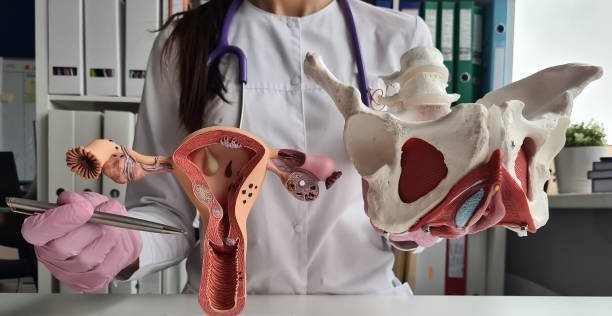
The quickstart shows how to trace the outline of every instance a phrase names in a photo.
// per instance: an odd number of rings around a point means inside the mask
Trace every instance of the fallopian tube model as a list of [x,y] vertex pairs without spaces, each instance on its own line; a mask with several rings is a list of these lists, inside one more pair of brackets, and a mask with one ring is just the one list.
[[339,82],[323,63],[322,57],[309,52],[304,63],[304,72],[330,95],[345,119],[344,142],[348,155],[363,178],[366,211],[375,229],[399,248],[407,250],[430,246],[440,238],[456,238],[481,231],[494,225],[504,226],[524,236],[529,232],[533,233],[548,221],[548,204],[543,185],[549,178],[549,166],[555,155],[562,149],[574,98],[592,81],[602,77],[602,68],[581,64],[569,64],[548,68],[524,79],[489,93],[475,103],[449,106],[459,96],[446,94],[448,76],[440,51],[430,47],[417,47],[406,52],[400,60],[401,70],[382,79],[388,84],[399,83],[400,91],[395,95],[382,98],[379,102],[388,106],[390,111],[376,111],[362,104],[359,90]]
[[267,169],[279,176],[289,194],[300,200],[313,202],[319,195],[318,181],[323,181],[328,190],[340,176],[333,161],[327,157],[311,156],[298,151],[285,149],[271,150],[256,137],[240,129],[229,127],[212,127],[199,130],[187,136],[175,151],[172,157],[152,157],[142,155],[108,140],[99,139],[86,146],[72,149],[66,154],[67,163],[72,171],[85,178],[96,178],[102,173],[119,183],[134,182],[149,174],[169,172],[173,173],[199,212],[205,229],[202,277],[198,299],[201,308],[209,315],[236,315],[243,310],[246,298],[246,280],[245,265],[247,246],[247,234],[246,227],[247,217],[260,191]]

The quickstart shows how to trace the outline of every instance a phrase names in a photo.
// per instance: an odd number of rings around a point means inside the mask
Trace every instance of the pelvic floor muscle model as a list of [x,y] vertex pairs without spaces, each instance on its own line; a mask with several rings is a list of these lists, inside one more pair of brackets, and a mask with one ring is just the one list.
[[318,181],[323,181],[328,190],[340,176],[341,172],[335,170],[335,163],[329,158],[308,155],[298,151],[286,149],[272,150],[254,136],[240,129],[229,127],[211,127],[199,130],[187,136],[175,151],[172,157],[160,157],[144,156],[106,139],[96,140],[87,146],[72,149],[66,153],[67,164],[72,171],[85,178],[96,178],[102,173],[118,183],[134,182],[149,174],[172,172],[198,211],[206,232],[203,239],[204,250],[201,282],[198,299],[200,305],[204,312],[210,315],[237,315],[244,307],[246,299],[246,285],[247,217],[260,191],[267,169],[279,176],[287,191],[296,198],[303,201],[314,201],[319,195]]
[[374,228],[398,248],[405,250],[431,246],[440,238],[456,238],[481,231],[495,225],[507,227],[522,236],[534,232],[548,221],[548,205],[543,186],[550,176],[549,165],[563,147],[574,98],[592,81],[602,77],[601,67],[581,64],[567,64],[545,69],[531,76],[489,93],[475,103],[461,104],[450,108],[451,103],[458,99],[458,95],[446,93],[448,70],[444,67],[442,55],[436,48],[416,47],[405,53],[400,60],[401,70],[388,76],[381,77],[386,84],[399,84],[400,90],[397,94],[381,98],[379,102],[396,111],[377,111],[362,104],[359,90],[338,81],[316,54],[308,53],[304,63],[304,72],[330,95],[345,119],[344,142],[348,155],[364,180],[364,196],[366,211]]

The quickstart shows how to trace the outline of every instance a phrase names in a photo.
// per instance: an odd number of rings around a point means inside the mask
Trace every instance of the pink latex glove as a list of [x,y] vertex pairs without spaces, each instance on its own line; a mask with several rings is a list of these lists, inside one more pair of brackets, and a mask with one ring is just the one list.
[[86,223],[92,215],[94,210],[121,215],[128,215],[125,207],[115,200],[110,200],[102,195],[90,192],[78,193],[64,191],[57,200],[58,207],[41,214],[27,218],[24,222],[22,228],[22,234],[25,240],[34,245],[38,259],[50,270],[55,277],[76,291],[90,292],[107,286],[120,271],[137,260],[142,248],[142,240],[138,231],[98,224]]

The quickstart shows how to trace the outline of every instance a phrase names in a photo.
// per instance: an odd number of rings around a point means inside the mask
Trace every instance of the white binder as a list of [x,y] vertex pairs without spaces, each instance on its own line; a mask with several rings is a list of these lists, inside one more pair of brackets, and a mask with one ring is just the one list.
[[446,239],[430,247],[427,248],[412,258],[416,258],[415,279],[415,287],[413,290],[414,294],[421,295],[444,295],[445,291],[446,263],[446,252],[447,246]]
[[466,283],[466,295],[486,295],[487,267],[487,230],[468,236],[467,262]]
[[49,0],[48,5],[48,78],[49,82],[48,89],[49,94],[67,94],[84,95],[84,75],[83,36],[83,0]]
[[49,180],[48,192],[49,202],[56,202],[58,196],[62,191],[66,190],[78,192],[89,191],[101,193],[101,179],[87,180],[77,176],[69,170],[66,164],[66,152],[70,149],[77,146],[85,146],[94,140],[102,137],[102,113],[91,111],[77,111],[51,110],[49,113],[49,130],[48,137],[49,156],[48,160]]
[[136,294],[138,293],[138,289],[137,282],[139,281],[113,281],[109,286],[109,293],[116,294]]
[[163,22],[167,21],[169,17],[175,14],[188,10],[190,7],[199,5],[205,2],[207,0],[162,0],[162,20]]
[[158,271],[147,275],[138,280],[138,294],[162,294],[162,271]]
[[158,0],[131,0],[126,2],[125,54],[125,80],[126,96],[141,96],[143,87],[148,57],[156,36],[155,30],[159,29],[160,25],[160,4]]
[[181,294],[183,289],[185,286],[187,281],[186,266],[186,259],[183,259],[182,261],[175,265],[167,268],[161,271],[162,275],[162,294]]
[[123,78],[122,48],[123,38],[123,21],[122,17],[124,6],[124,1],[118,0],[85,0],[84,6],[85,28],[85,50],[87,95],[112,96],[122,96]]
[[[117,143],[131,149],[134,137],[135,121],[135,113],[124,111],[104,111],[104,125],[103,130],[104,136],[103,138],[112,140]],[[125,200],[126,184],[118,184],[106,177],[102,177],[102,190],[103,194],[110,198],[115,199],[124,204]]]
[[64,190],[75,191],[75,176],[66,165],[66,152],[74,146],[75,142],[75,118],[74,111],[54,110],[50,110],[48,121],[49,126],[48,137],[48,196],[49,202],[55,203],[59,194]]
[[[74,147],[82,146],[84,147],[94,140],[102,138],[102,121],[103,117],[101,112],[87,111],[75,111],[75,142]],[[101,193],[101,177],[94,179],[86,179],[79,176],[75,176],[75,192],[81,192],[85,191]]]

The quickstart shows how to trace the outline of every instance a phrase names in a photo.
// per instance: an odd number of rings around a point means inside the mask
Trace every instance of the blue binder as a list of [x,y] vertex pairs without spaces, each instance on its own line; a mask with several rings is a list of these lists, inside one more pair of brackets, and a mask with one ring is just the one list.
[[388,8],[392,8],[392,1],[390,0],[376,0],[374,3],[376,6]]
[[409,14],[418,15],[421,6],[421,2],[413,1],[405,1],[403,0],[399,2],[399,10],[400,12],[404,12]]
[[505,75],[507,70],[508,51],[507,50],[507,39],[508,27],[507,22],[508,0],[492,0],[485,8],[483,32],[483,48],[482,81],[482,95],[506,85]]

